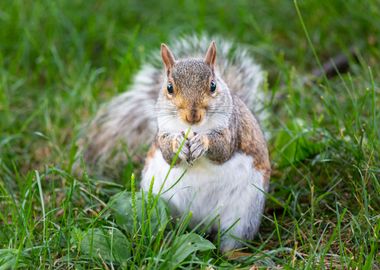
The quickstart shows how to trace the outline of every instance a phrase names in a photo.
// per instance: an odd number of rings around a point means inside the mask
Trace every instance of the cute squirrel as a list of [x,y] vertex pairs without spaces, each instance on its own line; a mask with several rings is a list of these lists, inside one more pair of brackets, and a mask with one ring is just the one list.
[[[221,251],[226,252],[242,246],[241,241],[252,239],[258,230],[265,205],[265,194],[268,190],[271,170],[267,146],[258,121],[249,108],[258,113],[261,118],[266,117],[263,108],[265,93],[259,89],[263,79],[262,71],[249,54],[246,48],[221,39],[211,42],[207,50],[208,38],[191,36],[180,39],[172,47],[177,59],[165,43],[161,45],[161,58],[164,68],[151,64],[145,64],[135,78],[129,91],[115,98],[102,109],[90,124],[80,148],[85,161],[101,170],[110,163],[126,159],[120,150],[120,142],[126,145],[130,151],[144,144],[151,144],[142,174],[141,189],[148,191],[153,180],[153,193],[158,194],[168,202],[173,215],[180,215],[191,210],[193,227],[207,219],[214,220],[211,226],[212,231],[222,230]],[[176,154],[178,155],[174,165],[168,173]]]

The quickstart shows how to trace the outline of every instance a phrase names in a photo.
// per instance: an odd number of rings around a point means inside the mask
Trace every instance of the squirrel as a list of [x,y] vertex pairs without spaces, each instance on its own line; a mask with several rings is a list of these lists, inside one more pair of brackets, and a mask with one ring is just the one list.
[[[87,128],[85,137],[80,146],[85,161],[95,167],[103,169],[108,160],[125,159],[119,148],[114,156],[117,143],[121,141],[130,149],[134,149],[143,144],[151,144],[142,173],[141,189],[148,191],[152,184],[152,192],[159,195],[167,201],[174,216],[192,211],[191,227],[207,220],[211,220],[211,232],[222,231],[220,247],[223,253],[242,246],[242,240],[251,240],[258,231],[265,205],[265,194],[268,190],[271,168],[266,140],[257,119],[249,108],[257,112],[262,120],[265,116],[263,108],[265,93],[259,89],[263,80],[263,73],[243,45],[236,45],[223,39],[212,41],[207,50],[208,38],[191,36],[178,40],[172,48],[180,57],[176,58],[167,45],[161,44],[161,68],[157,64],[145,64],[137,75],[129,91],[115,98],[101,110]],[[217,54],[216,42],[219,48]],[[205,56],[201,56],[202,50]]]

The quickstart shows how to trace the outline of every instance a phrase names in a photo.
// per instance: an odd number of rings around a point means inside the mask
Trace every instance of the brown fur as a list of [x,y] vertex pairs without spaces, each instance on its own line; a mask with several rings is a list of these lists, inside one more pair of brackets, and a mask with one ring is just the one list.
[[254,163],[252,164],[254,168],[262,172],[266,182],[266,186],[268,186],[271,171],[270,166],[269,156],[265,139],[258,122],[243,102],[237,97],[233,97],[234,111],[231,117],[229,127],[221,130],[213,130],[207,134],[208,142],[208,150],[206,154],[209,159],[218,163],[223,163],[230,159],[235,151],[240,151],[253,157]]
[[[177,152],[179,147],[178,142],[174,139],[176,139],[176,136],[172,134],[165,133],[161,133],[156,136],[156,140],[153,144],[160,148],[161,151],[164,159],[165,159],[168,164],[171,164]],[[181,160],[177,158],[175,165],[179,164]]]
[[234,99],[235,103],[235,108],[239,116],[239,123],[237,132],[238,134],[237,139],[238,149],[244,153],[253,157],[254,161],[254,167],[263,173],[266,184],[268,187],[271,170],[268,151],[265,139],[258,122],[242,101],[237,97]]
[[146,158],[146,162],[147,162],[152,159],[157,149],[157,146],[155,141],[154,144],[153,142],[147,154]]
[[173,85],[174,91],[173,95],[168,94],[165,85],[163,91],[166,97],[172,101],[178,109],[179,117],[185,122],[192,124],[200,123],[204,119],[209,101],[211,97],[210,88],[210,83],[214,76],[212,69],[201,60],[197,59],[188,59],[184,61],[179,61],[174,64],[170,70],[168,76],[168,81]]
[[[248,48],[241,44],[232,43],[224,38],[217,38],[218,52],[214,43],[209,46],[209,37],[188,36],[173,40],[173,47],[176,54],[181,60],[177,60],[166,45],[161,46],[161,55],[165,68],[165,72],[156,66],[155,57],[160,55],[157,51],[151,58],[152,60],[142,66],[140,70],[134,77],[133,82],[128,91],[114,98],[102,107],[92,121],[85,126],[78,142],[78,157],[75,166],[80,169],[81,161],[79,157],[83,156],[91,173],[115,177],[119,167],[124,166],[128,159],[125,149],[132,155],[138,154],[144,145],[152,143],[157,132],[157,100],[167,94],[166,85],[169,74],[175,86],[183,86],[179,95],[173,97],[176,105],[164,104],[161,108],[168,105],[168,112],[174,114],[174,107],[178,105],[176,113],[184,121],[197,125],[197,121],[203,121],[205,110],[215,110],[219,107],[209,108],[208,104],[212,103],[213,96],[206,92],[209,88],[210,79],[215,79],[214,70],[217,70],[219,75],[228,86],[232,94],[236,95],[251,109],[257,112],[260,120],[266,119],[268,115],[263,107],[267,98],[263,91],[259,87],[263,81],[263,73],[250,54]],[[193,94],[198,101],[194,107],[189,101],[194,99],[187,94]],[[196,83],[196,77],[204,76],[200,82]],[[217,83],[216,98],[221,85]],[[202,60],[201,56],[207,51],[206,55]],[[219,103],[222,107],[227,103],[221,102]],[[175,82],[172,78],[178,75]],[[185,86],[191,86],[187,90]],[[164,99],[170,99],[167,95]]]
[[[268,187],[271,170],[270,165],[269,156],[265,139],[258,122],[242,101],[237,97],[233,97],[234,109],[228,128],[217,130],[212,130],[202,137],[203,145],[207,149],[206,156],[213,161],[221,164],[229,160],[236,151],[240,151],[248,155],[253,157],[253,167],[263,173],[265,181],[266,188]],[[162,134],[157,136],[157,143],[161,150],[165,160],[170,164],[179,146],[174,144],[176,143],[174,137],[168,134]],[[177,160],[177,165],[181,160]]]
[[[248,155],[253,157],[253,167],[263,173],[266,184],[266,189],[269,185],[270,171],[270,165],[268,152],[264,136],[256,119],[247,107],[237,96],[233,97],[222,102],[217,108],[218,113],[228,113],[223,110],[223,107],[229,106],[233,107],[228,126],[212,130],[202,136],[196,143],[195,149],[202,149],[201,153],[206,155],[211,160],[221,164],[229,160],[236,151],[240,151]],[[210,82],[215,79],[214,69],[216,60],[216,48],[215,43],[211,43],[204,59],[188,59],[176,61],[173,55],[167,47],[163,44],[161,52],[163,62],[167,72],[167,81],[173,85],[173,93],[168,93],[165,84],[163,87],[163,95],[175,106],[172,110],[176,110],[182,121],[192,124],[196,124],[202,121],[208,111],[210,102],[219,92],[210,93]],[[159,134],[157,137],[157,143],[162,152],[164,159],[170,164],[171,161],[179,147],[174,134]],[[193,161],[191,151],[188,151],[187,161]],[[189,141],[187,146],[191,150],[192,141]],[[211,111],[216,111],[215,106]]]

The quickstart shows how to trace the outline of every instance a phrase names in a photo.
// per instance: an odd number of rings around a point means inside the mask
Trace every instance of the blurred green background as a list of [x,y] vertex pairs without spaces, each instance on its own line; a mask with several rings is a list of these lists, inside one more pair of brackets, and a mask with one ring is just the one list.
[[[251,45],[257,59],[269,73],[274,91],[278,92],[279,84],[289,84],[289,75],[298,78],[310,74],[311,70],[317,67],[317,62],[307,41],[294,5],[291,1],[175,1],[67,1],[11,1],[5,0],[0,2],[0,66],[1,76],[0,113],[2,136],[18,137],[12,144],[13,151],[19,151],[17,159],[25,165],[32,162],[35,144],[44,139],[33,134],[39,131],[54,142],[53,152],[63,152],[66,147],[61,148],[73,139],[72,130],[93,114],[99,103],[107,100],[116,93],[124,91],[140,64],[149,57],[148,52],[158,48],[161,42],[168,42],[190,32],[216,34]],[[377,21],[379,14],[378,1],[300,1],[299,8],[320,61],[324,62],[330,57],[342,52],[346,52],[353,46],[358,48],[363,61],[363,66],[371,66],[375,77],[379,55],[378,46],[379,29]],[[364,75],[368,82],[368,71],[363,71]]]
[[[141,164],[128,164],[128,173],[116,180],[121,186],[110,188],[98,179],[76,178],[72,175],[71,166],[75,152],[75,142],[82,125],[91,118],[103,102],[128,89],[128,85],[141,64],[164,42],[168,44],[183,35],[195,33],[215,34],[249,45],[257,60],[268,73],[268,87],[273,97],[269,109],[272,114],[269,125],[273,137],[269,143],[274,165],[271,190],[261,233],[249,251],[254,255],[246,260],[230,262],[213,253],[197,257],[199,261],[208,262],[215,267],[247,267],[258,260],[265,266],[282,265],[286,268],[330,267],[379,269],[378,255],[380,174],[379,154],[380,146],[379,116],[380,4],[379,0],[365,1],[344,0],[324,1],[168,1],[116,1],[59,0],[55,1],[1,0],[0,8],[0,262],[10,254],[15,267],[22,257],[26,268],[38,265],[42,268],[67,260],[68,265],[82,264],[79,255],[69,257],[75,247],[64,241],[79,218],[82,225],[99,221],[82,209],[88,207],[96,209],[100,205],[87,198],[96,197],[105,201],[117,191],[130,187],[131,170],[139,171]],[[350,71],[328,80],[322,77],[311,81],[312,71],[331,57],[341,53],[348,55],[353,47],[356,51],[356,59],[348,57]],[[35,173],[41,173],[43,191],[49,221],[48,234],[51,238],[46,242],[35,228],[40,228],[41,200]],[[146,252],[128,266],[141,267],[158,254]],[[35,247],[41,247],[40,256],[31,256],[28,252]],[[263,261],[254,256],[263,252],[267,255]],[[95,261],[92,266],[102,267],[102,261]],[[65,211],[63,216],[58,215],[59,211]],[[79,187],[89,190],[85,193]]]

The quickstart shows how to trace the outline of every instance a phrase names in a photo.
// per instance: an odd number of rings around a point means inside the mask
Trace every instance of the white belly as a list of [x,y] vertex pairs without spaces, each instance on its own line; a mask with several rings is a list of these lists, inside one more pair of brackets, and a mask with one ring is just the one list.
[[184,165],[180,165],[173,168],[167,177],[170,167],[163,158],[160,150],[156,150],[154,155],[144,168],[141,188],[148,192],[152,178],[154,177],[153,193],[157,194],[160,193],[162,197],[168,201],[172,209],[178,214],[182,214],[189,210],[193,215],[193,222],[197,223],[208,218],[214,218],[219,214],[222,229],[226,229],[237,221],[241,224],[233,230],[236,236],[247,238],[246,234],[253,234],[257,231],[264,205],[265,195],[263,182],[264,180],[262,173],[253,168],[253,158],[242,153],[235,153],[231,159],[220,165],[213,163],[205,158],[198,159],[192,166]]

